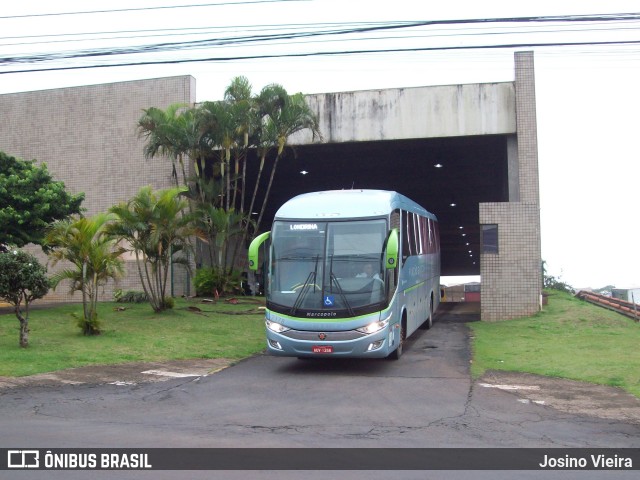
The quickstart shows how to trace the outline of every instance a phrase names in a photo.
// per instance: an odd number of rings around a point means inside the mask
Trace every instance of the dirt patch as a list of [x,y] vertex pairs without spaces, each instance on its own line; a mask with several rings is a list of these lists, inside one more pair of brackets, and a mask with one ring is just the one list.
[[488,371],[478,382],[479,388],[496,388],[512,392],[524,403],[530,402],[552,407],[557,410],[573,414],[582,414],[602,418],[628,422],[640,425],[640,399],[618,388],[598,385],[570,380],[547,377],[524,373],[495,371]]
[[197,378],[215,373],[233,364],[234,360],[224,359],[197,359],[195,360],[182,360],[162,362],[140,362],[115,365],[99,365],[76,368],[22,377],[0,377],[0,389],[24,386],[35,386],[69,384],[135,384],[166,381],[173,378]]

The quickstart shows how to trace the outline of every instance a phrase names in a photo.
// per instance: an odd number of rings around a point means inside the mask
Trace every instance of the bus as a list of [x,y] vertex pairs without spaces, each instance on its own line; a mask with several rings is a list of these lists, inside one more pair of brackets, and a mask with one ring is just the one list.
[[406,339],[419,328],[430,328],[440,300],[440,243],[437,217],[398,192],[378,190],[341,190],[309,193],[296,196],[280,207],[276,213],[271,230],[256,237],[249,246],[249,269],[264,271],[266,304],[265,318],[268,353],[281,356],[310,357],[400,358]]

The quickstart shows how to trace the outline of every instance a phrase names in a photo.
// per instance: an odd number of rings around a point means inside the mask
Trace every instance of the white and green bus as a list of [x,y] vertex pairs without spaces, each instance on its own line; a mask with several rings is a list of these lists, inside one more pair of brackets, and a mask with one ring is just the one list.
[[[378,190],[342,190],[310,193],[297,196],[285,203],[276,213],[271,231],[256,237],[249,247],[249,269],[258,270],[261,265],[265,276],[267,350],[270,354],[299,357],[400,357],[407,337],[420,327],[430,329],[440,298],[440,252],[438,222],[434,215],[400,193]],[[261,264],[258,256],[261,251],[265,252]]]

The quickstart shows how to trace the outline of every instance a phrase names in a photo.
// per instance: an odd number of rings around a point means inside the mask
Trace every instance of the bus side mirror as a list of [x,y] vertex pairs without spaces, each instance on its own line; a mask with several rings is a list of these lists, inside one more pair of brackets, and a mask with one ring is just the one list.
[[387,243],[386,253],[385,260],[385,267],[388,269],[392,269],[397,266],[399,249],[399,239],[398,230],[399,229],[395,228],[390,231],[389,236]]
[[249,269],[255,271],[258,269],[258,258],[260,246],[269,238],[271,232],[265,232],[254,239],[250,244],[248,251],[248,255]]

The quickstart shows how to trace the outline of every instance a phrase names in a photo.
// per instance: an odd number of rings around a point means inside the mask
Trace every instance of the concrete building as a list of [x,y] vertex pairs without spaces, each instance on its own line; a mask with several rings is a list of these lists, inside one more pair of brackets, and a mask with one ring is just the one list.
[[[304,133],[291,139],[296,153],[281,160],[266,218],[270,219],[277,208],[290,197],[308,191],[342,188],[379,188],[400,191],[437,215],[441,225],[443,275],[481,274],[482,319],[491,321],[529,315],[538,311],[542,289],[534,66],[533,52],[515,53],[515,81],[498,83],[440,86],[307,95],[308,103],[319,117],[323,141],[313,140]],[[171,185],[169,167],[143,159],[144,140],[137,137],[135,125],[145,107],[165,108],[174,102],[193,103],[195,98],[195,80],[187,76],[4,95],[0,95],[0,115],[9,119],[0,130],[0,149],[13,156],[46,162],[56,179],[63,180],[71,192],[85,191],[87,214],[94,214],[131,197],[143,184],[162,189]],[[139,290],[132,274],[118,287]],[[64,290],[53,293],[51,299],[68,300]],[[176,280],[176,295],[183,292],[184,279]],[[103,298],[110,298],[111,290],[106,288]]]
[[[63,181],[68,191],[74,193],[85,192],[84,207],[88,216],[103,212],[116,203],[128,200],[137,193],[141,186],[150,185],[156,189],[174,186],[170,177],[171,170],[167,159],[145,160],[143,153],[144,140],[138,137],[136,126],[145,109],[153,106],[164,108],[174,103],[195,103],[195,78],[184,76],[79,87],[0,95],[0,117],[5,119],[0,130],[0,149],[11,156],[46,164],[54,179]],[[126,267],[127,275],[118,285],[108,284],[100,297],[104,300],[112,299],[114,288],[142,290],[134,262],[130,261]],[[46,296],[46,301],[81,301],[80,293],[70,296],[66,285],[61,285]],[[184,272],[174,274],[174,292],[181,295],[186,288]],[[29,249],[46,263],[46,257],[39,248]]]

